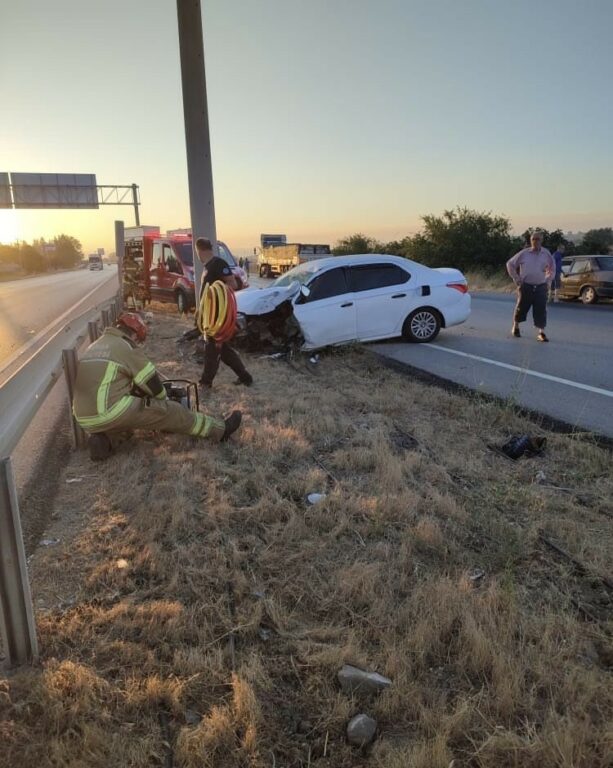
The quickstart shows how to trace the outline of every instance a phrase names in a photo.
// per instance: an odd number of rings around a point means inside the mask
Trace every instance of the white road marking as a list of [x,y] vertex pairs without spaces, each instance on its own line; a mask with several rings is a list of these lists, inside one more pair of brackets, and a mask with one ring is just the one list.
[[472,359],[499,367],[546,380],[565,385],[593,393],[613,398],[613,391],[600,388],[540,372],[534,371],[528,369],[472,354],[447,348],[437,344],[422,344],[422,348],[434,349]]

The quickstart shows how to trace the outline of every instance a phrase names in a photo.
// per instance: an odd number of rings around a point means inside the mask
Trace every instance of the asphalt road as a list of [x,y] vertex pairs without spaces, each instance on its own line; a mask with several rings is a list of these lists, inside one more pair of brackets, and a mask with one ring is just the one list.
[[116,266],[111,266],[99,271],[80,270],[59,273],[0,283],[0,368],[3,361],[10,357],[36,334],[41,331],[98,285],[109,280],[110,274],[116,274]]
[[510,336],[514,300],[512,296],[497,294],[478,294],[472,296],[472,314],[465,324],[442,331],[434,343],[417,345],[395,342],[371,345],[371,349],[382,355],[476,390],[512,399],[519,404],[575,426],[613,438],[613,303],[588,306],[577,303],[557,303],[549,306],[547,332],[551,343],[538,343],[530,317],[521,327],[522,337],[517,339]]

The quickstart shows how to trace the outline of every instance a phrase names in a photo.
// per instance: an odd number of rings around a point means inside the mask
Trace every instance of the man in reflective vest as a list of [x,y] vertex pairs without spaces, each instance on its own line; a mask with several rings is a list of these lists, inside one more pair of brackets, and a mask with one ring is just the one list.
[[225,440],[240,427],[241,411],[234,411],[227,419],[217,419],[207,415],[189,410],[173,400],[169,400],[161,380],[154,366],[136,345],[146,340],[147,326],[136,312],[124,312],[119,317],[115,328],[109,328],[88,348],[80,359],[75,387],[73,410],[77,422],[90,436],[89,445],[91,459],[96,460],[107,458],[112,451],[114,439],[120,434],[136,429],[149,429],[207,438],[217,442]]

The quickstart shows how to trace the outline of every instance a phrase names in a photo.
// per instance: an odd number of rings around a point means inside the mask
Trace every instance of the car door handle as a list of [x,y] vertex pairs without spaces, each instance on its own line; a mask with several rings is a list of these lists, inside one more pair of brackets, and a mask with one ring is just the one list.
[[348,302],[340,305],[342,309],[343,308],[353,306],[353,302]]
[[398,293],[400,294],[395,294],[390,298],[394,299],[398,298],[402,298],[406,297],[406,294],[404,293]]

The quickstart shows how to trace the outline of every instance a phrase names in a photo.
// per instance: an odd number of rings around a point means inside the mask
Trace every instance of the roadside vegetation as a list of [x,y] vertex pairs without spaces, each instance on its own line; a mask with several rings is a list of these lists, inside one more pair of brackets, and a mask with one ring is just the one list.
[[78,240],[70,236],[62,234],[47,242],[42,239],[34,240],[31,245],[24,241],[8,245],[0,244],[0,280],[9,279],[25,274],[37,274],[59,269],[64,269],[78,266],[83,258],[82,246]]
[[[139,435],[103,465],[92,464],[84,453],[74,454],[63,474],[45,538],[58,543],[35,550],[30,565],[42,652],[41,665],[0,679],[0,765],[44,768],[259,767],[500,768],[604,768],[611,765],[613,585],[607,575],[613,554],[611,453],[586,434],[557,434],[517,414],[515,407],[440,389],[385,367],[370,352],[357,348],[322,355],[318,363],[251,356],[248,365],[257,382],[251,389],[233,387],[229,371],[221,371],[205,408],[216,413],[242,407],[245,421],[239,438],[221,447],[174,436]],[[190,325],[169,313],[156,314],[147,349],[165,375],[197,378],[200,369],[188,358],[177,362],[176,337]],[[335,676],[345,662],[390,677],[392,686],[373,699],[343,694]],[[513,462],[489,447],[526,431],[548,438],[544,456]],[[347,720],[362,711],[379,723],[375,744],[361,750],[346,744]],[[326,496],[312,507],[305,499],[313,491]]]
[[530,235],[534,229],[539,229],[544,235],[543,245],[552,252],[561,244],[565,246],[567,256],[583,253],[596,254],[608,254],[613,247],[613,228],[593,229],[586,233],[581,244],[576,244],[568,240],[560,229],[551,231],[538,227],[528,229],[518,237],[512,233],[510,220],[503,216],[458,207],[444,212],[439,216],[431,214],[422,217],[422,232],[389,242],[382,242],[361,233],[353,234],[341,239],[334,247],[333,252],[339,255],[374,253],[396,255],[413,260],[431,267],[456,267],[471,277],[469,282],[471,289],[494,290],[509,290],[512,285],[505,271],[506,260],[529,243]]

